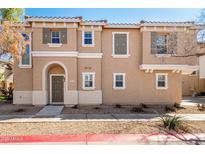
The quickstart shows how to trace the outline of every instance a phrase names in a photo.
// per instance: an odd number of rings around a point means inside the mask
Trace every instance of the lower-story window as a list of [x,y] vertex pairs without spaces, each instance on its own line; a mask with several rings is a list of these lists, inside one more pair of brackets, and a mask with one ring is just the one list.
[[125,89],[125,73],[114,73],[113,76],[113,88],[116,89]]
[[83,79],[83,89],[87,90],[86,89],[88,90],[91,89],[95,89],[95,72],[84,72],[82,73]]
[[168,89],[168,74],[166,73],[157,73],[156,76],[156,89]]

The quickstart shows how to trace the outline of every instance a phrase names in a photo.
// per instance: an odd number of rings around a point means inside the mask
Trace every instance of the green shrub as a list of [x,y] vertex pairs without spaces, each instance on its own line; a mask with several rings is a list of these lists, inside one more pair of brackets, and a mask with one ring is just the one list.
[[199,111],[205,111],[205,104],[197,104],[197,107]]
[[133,107],[131,110],[131,112],[144,112],[144,110],[140,107]]
[[73,105],[75,106],[72,106],[73,109],[78,109],[78,105]]
[[163,115],[161,118],[161,120],[163,124],[164,127],[170,130],[174,130],[177,131],[177,128],[178,130],[181,123],[181,117],[174,115],[176,116],[168,116],[164,115],[166,116]]
[[143,108],[147,108],[149,107],[145,104],[141,103],[140,106]]
[[101,108],[99,107],[95,107],[96,108],[93,108],[97,110]]
[[115,106],[116,108],[120,108],[123,107],[119,104],[116,104]]
[[174,103],[174,107],[178,109],[180,108],[180,104],[176,103]]
[[176,108],[175,107],[165,106],[165,111],[168,112],[176,112]]

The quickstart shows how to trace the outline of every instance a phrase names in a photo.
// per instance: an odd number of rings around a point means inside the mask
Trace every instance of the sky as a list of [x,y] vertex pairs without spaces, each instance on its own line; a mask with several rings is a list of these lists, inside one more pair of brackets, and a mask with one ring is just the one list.
[[140,21],[140,20],[155,21],[195,21],[199,15],[201,9],[156,9],[158,8],[150,9],[137,8],[135,9],[112,9],[104,8],[106,9],[98,8],[89,8],[64,8],[53,9],[45,8],[41,9],[31,8],[27,8],[26,11],[26,15],[35,16],[55,16],[68,17],[79,16],[83,16],[83,19],[88,20],[98,20],[107,19],[109,23],[136,23]]

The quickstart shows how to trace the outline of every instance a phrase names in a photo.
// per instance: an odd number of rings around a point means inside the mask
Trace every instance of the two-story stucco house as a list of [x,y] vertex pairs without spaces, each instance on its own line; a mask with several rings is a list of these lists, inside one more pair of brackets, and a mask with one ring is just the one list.
[[[15,85],[14,98],[14,104],[31,104],[35,105],[58,104],[72,105],[77,104],[87,105],[98,104],[138,104],[142,103],[153,104],[167,104],[180,103],[182,98],[182,93],[189,95],[191,90],[190,86],[194,85],[198,75],[195,75],[193,81],[193,72],[198,71],[198,60],[194,57],[173,57],[168,51],[168,42],[174,32],[175,44],[173,50],[176,55],[181,51],[179,41],[183,40],[185,33],[191,33],[194,29],[194,24],[190,22],[141,22],[138,24],[109,24],[106,20],[88,21],[83,20],[82,17],[63,18],[47,17],[26,17],[25,27],[29,42],[26,46],[26,52],[17,63],[14,70],[14,81]],[[201,91],[204,91],[204,81],[202,80],[199,87]]]

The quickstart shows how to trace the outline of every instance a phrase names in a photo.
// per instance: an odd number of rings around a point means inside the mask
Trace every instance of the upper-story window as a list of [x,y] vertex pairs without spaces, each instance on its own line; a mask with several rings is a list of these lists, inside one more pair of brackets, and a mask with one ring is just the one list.
[[156,46],[157,54],[166,54],[167,52],[167,37],[169,37],[165,34],[160,34],[162,35],[158,35],[156,39]]
[[67,38],[68,35],[67,28],[43,28],[42,33],[42,43],[48,45],[50,47],[60,47],[64,44],[67,44],[68,40],[68,36]]
[[174,54],[176,53],[177,43],[177,37],[176,33],[165,33],[155,32],[151,32],[151,53],[154,54]]
[[197,34],[197,42],[200,43],[205,43],[205,29],[200,30]]
[[30,54],[30,46],[28,43],[25,48],[25,52],[22,56],[22,65],[30,65],[30,57],[31,59]]
[[58,31],[52,31],[51,34],[51,43],[56,44],[60,44],[61,42],[61,38],[60,40],[61,36],[60,38],[60,32]]
[[127,32],[113,32],[113,56],[115,56],[122,57],[127,56],[129,55],[128,51],[130,50],[128,48],[129,44],[128,40],[129,36],[129,33]]
[[82,34],[83,35],[82,40],[83,38],[82,42],[82,46],[92,46],[90,47],[94,46],[94,32],[92,31],[83,31]]
[[23,35],[25,42],[25,49],[22,53],[22,51],[20,52],[21,56],[20,63],[19,67],[24,68],[30,68],[31,66],[31,36],[30,36],[27,34],[23,33],[22,35]]

